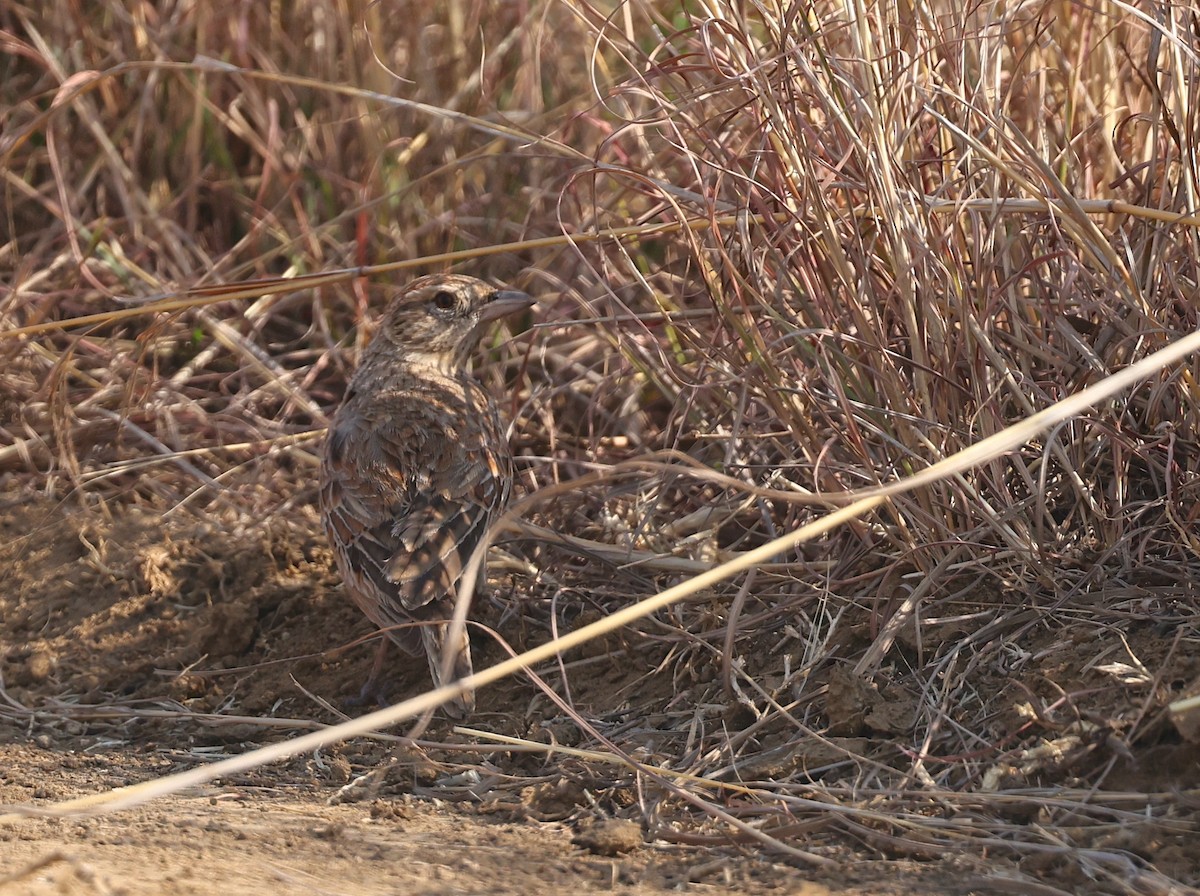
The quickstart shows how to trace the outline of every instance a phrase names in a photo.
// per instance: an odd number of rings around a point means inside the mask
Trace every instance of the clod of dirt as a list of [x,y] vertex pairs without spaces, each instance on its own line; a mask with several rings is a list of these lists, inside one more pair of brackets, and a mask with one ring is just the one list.
[[30,656],[27,662],[27,672],[29,681],[36,683],[45,682],[53,673],[57,665],[57,660],[52,653],[45,651],[35,651]]
[[613,819],[585,822],[571,841],[597,855],[616,856],[633,850],[642,845],[643,838],[640,826],[632,821]]
[[830,675],[825,708],[831,734],[842,736],[851,736],[863,734],[866,730],[865,719],[866,714],[876,703],[878,696],[868,683],[856,677],[848,671],[835,667]]
[[554,782],[544,782],[522,788],[520,792],[520,800],[528,809],[531,816],[543,821],[567,819],[586,801],[577,784],[566,778],[561,778]]
[[830,733],[839,736],[856,736],[871,732],[883,734],[900,734],[912,729],[916,717],[916,701],[912,696],[897,688],[885,688],[881,693],[872,682],[855,676],[852,672],[836,667],[830,675],[825,709],[830,723]]
[[1182,737],[1190,743],[1200,742],[1200,680],[1196,680],[1185,692],[1183,698],[1172,703],[1169,708],[1171,720]]

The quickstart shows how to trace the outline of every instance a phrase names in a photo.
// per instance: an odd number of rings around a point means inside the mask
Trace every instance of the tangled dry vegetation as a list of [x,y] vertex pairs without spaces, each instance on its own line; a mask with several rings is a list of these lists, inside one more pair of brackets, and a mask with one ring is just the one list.
[[[501,543],[480,613],[514,647],[539,643],[819,518],[846,492],[901,480],[1094,383],[1198,328],[1200,24],[1187,4],[1044,1],[1002,5],[818,3],[422,4],[303,0],[285,15],[280,4],[53,3],[0,8],[0,271],[0,468],[7,507],[40,506],[71,533],[140,532],[101,561],[148,615],[181,590],[229,610],[212,643],[123,667],[127,679],[74,676],[30,603],[37,591],[7,595],[8,717],[75,718],[98,707],[270,715],[272,706],[203,673],[290,655],[260,648],[268,631],[338,605],[312,511],[316,445],[390,282],[450,266],[540,295],[538,311],[493,345],[480,373],[507,400],[528,505],[524,530]],[[1195,750],[1172,728],[1164,708],[1197,681],[1200,392],[1191,365],[1175,366],[973,470],[892,498],[880,509],[536,672],[564,709],[523,678],[492,730],[584,750],[547,756],[535,774],[572,780],[607,812],[642,821],[653,836],[744,842],[809,859],[843,850],[960,862],[982,880],[1003,860],[1003,879],[1044,892],[1144,892],[1196,884]],[[247,550],[292,596],[242,613],[215,564]],[[514,789],[530,764],[487,756]],[[304,648],[338,647],[326,617]],[[281,674],[262,693],[299,695]]]

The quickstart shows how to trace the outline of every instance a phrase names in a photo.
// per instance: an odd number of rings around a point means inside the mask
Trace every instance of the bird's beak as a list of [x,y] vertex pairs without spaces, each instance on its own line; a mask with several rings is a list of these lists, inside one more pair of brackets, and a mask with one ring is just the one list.
[[479,323],[489,322],[514,313],[525,310],[535,304],[535,300],[524,292],[513,290],[499,290],[491,294],[489,301],[480,309]]

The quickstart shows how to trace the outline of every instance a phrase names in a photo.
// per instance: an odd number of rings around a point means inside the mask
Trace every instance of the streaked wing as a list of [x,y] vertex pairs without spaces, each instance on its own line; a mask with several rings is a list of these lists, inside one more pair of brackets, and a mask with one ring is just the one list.
[[443,395],[414,404],[411,394],[403,404],[365,419],[352,413],[340,414],[329,436],[324,462],[322,504],[332,539],[344,547],[343,563],[354,571],[359,585],[373,590],[377,608],[370,607],[371,599],[358,601],[380,626],[408,620],[410,613],[453,594],[461,573],[506,499],[511,472],[507,455],[499,453],[499,425],[491,408],[476,405],[473,394],[465,400]]
[[470,494],[455,498],[440,495],[418,506],[411,506],[398,520],[392,531],[394,550],[385,568],[386,576],[399,587],[399,597],[404,606],[411,610],[443,597],[451,597],[464,570],[483,538],[496,513],[499,503],[496,499],[497,481],[490,475],[480,481]]

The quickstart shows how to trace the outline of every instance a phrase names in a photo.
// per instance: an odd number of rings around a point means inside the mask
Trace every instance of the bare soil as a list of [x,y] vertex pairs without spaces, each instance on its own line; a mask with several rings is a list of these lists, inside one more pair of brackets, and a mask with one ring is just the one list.
[[[862,894],[1025,892],[1002,883],[1018,863],[979,855],[895,856],[877,845],[848,842],[821,847],[838,865],[818,872],[764,854],[698,819],[692,827],[645,821],[655,808],[635,786],[598,784],[585,770],[541,755],[454,749],[468,741],[441,720],[417,744],[366,738],[123,813],[83,818],[29,818],[0,828],[0,893],[208,894],[307,893],[459,893],[736,891],[745,893]],[[343,599],[316,521],[308,507],[240,533],[183,514],[79,506],[32,497],[0,509],[3,581],[0,591],[0,806],[45,805],[162,775],[254,748],[314,722],[331,723],[364,681],[374,654],[371,626]],[[512,680],[483,693],[472,726],[527,737],[546,734],[551,716],[544,696],[530,683]],[[1151,792],[1194,789],[1199,759],[1194,745],[1151,746],[1112,773],[1128,787]],[[597,652],[573,699],[591,708],[617,707],[637,676]],[[1194,841],[1160,833],[1122,844],[1181,880],[1196,873]],[[832,679],[830,718],[876,713],[874,731],[887,729],[886,715],[905,712],[900,695],[884,701]],[[398,664],[391,686],[399,698],[428,687],[425,663]],[[480,618],[501,629],[519,628],[503,599],[481,600]],[[1165,641],[1149,632],[1134,652],[1153,659]],[[1195,673],[1196,660],[1172,655],[1179,678]],[[500,649],[483,644],[477,668],[500,658]],[[1046,669],[1047,680],[1060,680],[1062,669]],[[569,726],[554,731],[570,742]]]

